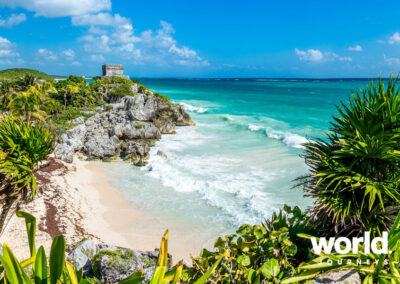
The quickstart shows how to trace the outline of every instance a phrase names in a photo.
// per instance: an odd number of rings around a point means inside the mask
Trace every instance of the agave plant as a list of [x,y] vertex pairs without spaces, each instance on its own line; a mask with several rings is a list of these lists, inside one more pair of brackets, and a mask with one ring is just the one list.
[[316,200],[315,207],[310,210],[312,223],[320,224],[325,235],[355,236],[360,235],[365,231],[370,231],[373,236],[381,235],[381,231],[390,229],[399,210],[400,190],[400,94],[399,89],[396,85],[398,77],[390,77],[386,89],[382,80],[378,81],[377,85],[371,81],[368,87],[353,94],[347,104],[342,102],[338,108],[339,115],[333,117],[332,129],[327,135],[327,140],[317,139],[305,144],[305,161],[310,168],[311,174],[300,179],[305,191]]
[[[35,243],[36,223],[35,217],[23,211],[18,211],[17,216],[25,219],[31,257],[23,261],[19,262],[8,245],[3,243],[3,256],[0,255],[0,275],[3,271],[3,276],[0,280],[1,283],[36,284],[91,284],[84,278],[82,270],[76,270],[71,263],[65,260],[65,252],[66,246],[65,239],[62,235],[54,237],[51,247],[49,261],[47,259],[43,245],[36,251]],[[154,273],[149,284],[173,284],[180,283],[183,267],[182,261],[170,270],[167,270],[168,254],[168,230],[162,238],[160,251]],[[143,271],[139,271],[132,274],[125,279],[119,282],[119,284],[139,284],[144,282]],[[214,266],[201,277],[195,284],[202,284],[206,283],[207,279],[213,272],[219,263],[218,261]]]
[[0,203],[1,207],[0,222],[0,232],[2,232],[8,213],[14,204],[31,198],[35,195],[37,187],[34,174],[39,162],[46,159],[53,149],[54,139],[50,131],[40,124],[36,125],[26,123],[20,118],[16,118],[11,115],[0,117]]

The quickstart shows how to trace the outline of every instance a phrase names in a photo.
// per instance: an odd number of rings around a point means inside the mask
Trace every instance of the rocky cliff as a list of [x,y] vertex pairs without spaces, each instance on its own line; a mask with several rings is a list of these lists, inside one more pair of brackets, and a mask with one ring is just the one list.
[[194,123],[184,109],[183,106],[175,105],[151,94],[143,94],[139,93],[135,95],[109,99],[113,102],[85,121],[82,117],[73,121],[79,124],[62,135],[60,140],[56,147],[55,152],[56,157],[68,162],[72,162],[74,154],[79,151],[90,159],[97,159],[108,160],[118,158],[133,162],[136,165],[141,166],[145,165],[149,157],[149,148],[154,145],[157,140],[161,139],[161,134],[174,134],[176,126],[183,126],[194,125]]

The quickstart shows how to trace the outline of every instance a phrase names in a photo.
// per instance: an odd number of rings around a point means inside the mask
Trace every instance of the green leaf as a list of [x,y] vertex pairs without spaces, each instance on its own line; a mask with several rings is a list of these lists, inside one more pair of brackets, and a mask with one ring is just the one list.
[[203,284],[207,283],[208,278],[209,278],[214,271],[219,265],[222,260],[222,257],[218,259],[208,271],[193,284]]
[[145,277],[143,277],[143,271],[139,271],[132,274],[125,279],[119,282],[118,284],[138,284],[142,283],[145,279]]
[[274,258],[272,258],[263,264],[261,268],[262,274],[268,279],[270,279],[278,275],[280,271],[280,268],[278,260]]
[[237,258],[239,259],[237,259],[240,264],[244,266],[249,266],[251,263],[250,257],[246,255],[242,255]]
[[6,283],[30,284],[31,284],[30,280],[29,279],[18,261],[7,244],[3,244],[3,256],[0,255],[0,262],[3,264],[5,272]]
[[47,261],[45,253],[43,246],[41,246],[38,251],[36,257],[34,274],[35,284],[47,284],[48,275],[47,274]]
[[61,236],[56,236],[53,240],[50,253],[50,260],[49,258],[50,266],[50,284],[56,284],[57,282],[60,278],[64,268],[65,258],[65,250],[66,246],[65,239],[64,237],[60,235]]
[[151,284],[157,284],[164,283],[164,276],[166,272],[167,268],[166,266],[156,266],[156,267],[151,280],[150,283]]
[[29,245],[30,251],[31,256],[34,256],[36,253],[35,243],[36,223],[36,218],[30,214],[22,211],[17,211],[16,215],[19,217],[24,218],[25,220],[26,228],[28,236]]

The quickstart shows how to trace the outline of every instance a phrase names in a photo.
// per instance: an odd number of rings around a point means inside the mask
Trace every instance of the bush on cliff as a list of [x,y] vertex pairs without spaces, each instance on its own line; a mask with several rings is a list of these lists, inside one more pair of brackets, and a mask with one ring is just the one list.
[[0,203],[1,207],[0,222],[0,233],[2,232],[8,213],[15,204],[29,199],[35,196],[37,186],[34,174],[40,161],[46,160],[53,149],[54,140],[52,134],[41,124],[26,123],[22,119],[9,115],[5,116],[0,116]]
[[227,235],[223,238],[218,238],[215,243],[213,252],[203,248],[198,258],[193,258],[193,268],[186,270],[184,274],[184,280],[190,283],[196,279],[214,263],[219,259],[223,259],[213,275],[209,278],[216,283],[277,283],[289,276],[296,274],[296,267],[300,262],[309,260],[313,257],[310,253],[310,242],[306,240],[298,238],[296,234],[301,232],[314,233],[316,232],[315,228],[307,226],[308,218],[298,207],[292,208],[285,206],[284,210],[274,215],[263,225],[256,225],[252,226],[247,224],[243,225],[237,230],[236,234]]
[[300,179],[306,193],[316,200],[315,207],[310,210],[311,222],[320,225],[324,235],[356,236],[361,235],[365,231],[370,231],[373,236],[379,236],[383,230],[389,231],[399,210],[400,191],[400,94],[396,78],[391,77],[386,88],[380,79],[376,86],[372,81],[367,88],[353,94],[347,104],[342,102],[338,109],[339,115],[333,117],[332,129],[327,135],[327,140],[317,139],[305,144],[305,160],[310,169],[310,174]]

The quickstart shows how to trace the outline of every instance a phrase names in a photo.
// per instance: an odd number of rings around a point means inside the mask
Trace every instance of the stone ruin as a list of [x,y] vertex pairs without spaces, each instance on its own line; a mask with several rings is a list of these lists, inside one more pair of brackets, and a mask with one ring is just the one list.
[[124,69],[122,64],[106,64],[102,66],[102,72],[103,70],[102,77],[103,78],[108,77],[115,76],[127,79],[129,79],[129,76],[125,75],[124,74]]

